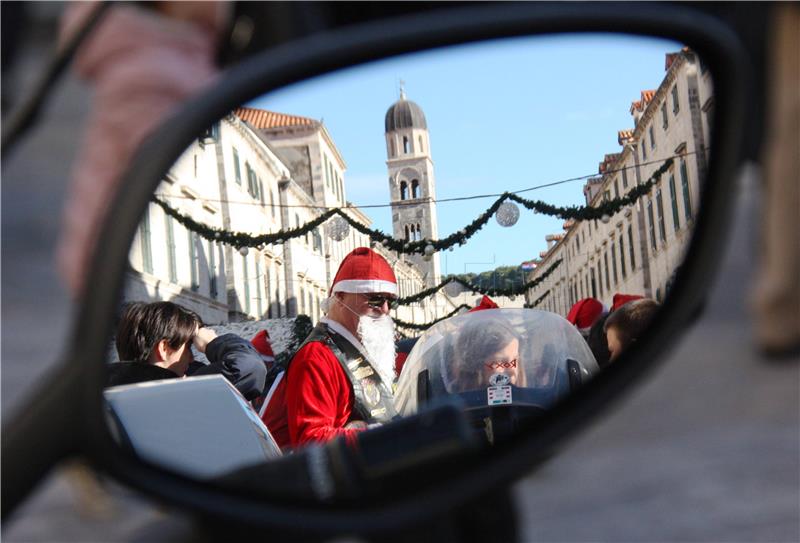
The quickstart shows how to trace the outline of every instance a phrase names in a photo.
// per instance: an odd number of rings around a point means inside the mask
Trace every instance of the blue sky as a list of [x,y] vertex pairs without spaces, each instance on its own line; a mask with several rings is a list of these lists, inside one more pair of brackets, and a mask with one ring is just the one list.
[[[399,98],[399,82],[404,81],[407,98],[421,106],[427,119],[438,199],[519,190],[550,182],[596,173],[604,154],[618,152],[617,130],[634,127],[629,111],[631,102],[640,98],[640,90],[655,89],[664,77],[664,54],[681,49],[677,42],[627,36],[585,35],[577,36],[518,38],[442,49],[394,58],[330,74],[280,90],[252,102],[250,106],[323,120],[348,166],[345,175],[347,199],[358,205],[389,203],[389,193],[384,134],[384,117],[387,109]],[[465,245],[440,255],[443,273],[479,272],[502,265],[515,265],[535,257],[546,247],[545,234],[561,232],[561,221],[521,209],[520,219],[514,227],[502,228],[493,219]],[[494,198],[438,204],[439,236],[443,237],[471,222],[495,200]],[[559,205],[584,204],[581,180],[526,193],[522,196]],[[365,210],[375,228],[392,232],[389,207]]]

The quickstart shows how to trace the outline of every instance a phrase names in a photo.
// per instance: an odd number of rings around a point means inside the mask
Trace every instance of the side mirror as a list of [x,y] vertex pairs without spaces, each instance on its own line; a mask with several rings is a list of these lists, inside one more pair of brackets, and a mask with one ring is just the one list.
[[[665,6],[557,5],[508,4],[469,6],[383,20],[314,36],[264,52],[232,68],[215,88],[190,102],[143,145],[132,164],[100,239],[89,282],[93,288],[83,301],[69,353],[51,388],[36,395],[27,412],[4,429],[4,513],[15,505],[53,462],[70,453],[84,453],[99,467],[134,487],[209,514],[287,530],[305,529],[322,535],[339,532],[372,533],[423,521],[508,483],[541,461],[568,436],[583,427],[655,365],[657,358],[697,310],[709,285],[728,216],[731,190],[725,185],[736,165],[744,95],[736,39],[719,22],[682,7]],[[669,293],[647,332],[617,361],[553,405],[522,431],[489,449],[478,447],[460,406],[444,405],[361,435],[355,449],[337,442],[321,447],[314,446],[263,466],[241,468],[210,484],[153,460],[126,455],[112,436],[103,413],[106,352],[139,224],[164,176],[191,144],[211,149],[219,133],[208,126],[230,117],[231,112],[265,94],[323,74],[409,53],[470,43],[499,44],[488,40],[586,32],[621,33],[668,38],[686,46],[703,60],[713,81],[714,116],[707,121],[711,142],[696,208],[692,213],[691,241],[682,246],[683,261],[671,263],[675,275]],[[565,265],[562,288],[530,292],[529,303],[547,300],[549,311],[565,313],[570,307],[562,293],[589,292],[608,286],[617,269],[601,263],[604,256],[630,249],[634,237],[619,245],[628,232],[613,225],[615,240],[605,249],[599,248],[588,274],[570,276]],[[659,196],[648,199],[653,208],[635,211],[650,228],[637,244],[648,252],[649,236],[661,236],[656,219],[671,215]],[[272,213],[256,176],[241,171],[244,182],[251,181],[250,195],[270,217]],[[414,373],[414,399],[424,387],[426,404],[434,391]],[[288,214],[289,202],[279,206],[286,216],[281,233],[299,226]],[[641,127],[641,140],[648,152],[655,146],[652,133]],[[291,173],[293,150],[274,153]],[[662,179],[660,189],[678,202],[677,187]],[[601,217],[583,217],[596,231],[609,223]],[[576,383],[581,369],[567,363],[568,383]],[[407,230],[406,241],[420,242],[419,264],[423,263],[424,244]],[[650,176],[669,172],[664,162],[651,168]],[[694,95],[687,95],[686,110],[701,107]],[[662,111],[651,108],[647,122],[656,122]],[[238,127],[258,134],[250,121],[238,122]],[[295,303],[313,305],[298,289]],[[325,184],[325,172],[310,172],[310,187],[316,175]],[[602,192],[595,201],[591,214],[602,208]],[[664,85],[662,100],[670,100],[671,86]],[[413,201],[419,185],[406,185]],[[268,141],[259,143],[270,152],[278,146]],[[681,165],[672,166],[675,180],[681,177]],[[282,170],[273,176],[288,185]],[[635,161],[643,160],[641,148],[635,149]],[[27,466],[24,471],[10,468],[18,462]],[[306,248],[313,259],[314,249],[313,241]],[[564,259],[574,249],[565,244]],[[678,145],[668,155],[681,154]],[[602,279],[592,274],[602,268]],[[473,159],[474,149],[463,155]],[[544,287],[544,279],[531,288]]]

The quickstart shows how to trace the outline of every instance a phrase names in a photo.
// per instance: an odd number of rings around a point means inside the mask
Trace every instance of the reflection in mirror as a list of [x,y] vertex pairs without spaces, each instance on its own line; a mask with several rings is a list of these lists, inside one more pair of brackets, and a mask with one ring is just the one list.
[[[326,75],[260,97],[210,124],[175,162],[154,194],[133,243],[120,319],[108,373],[107,418],[119,443],[141,457],[194,477],[210,478],[264,462],[307,445],[345,436],[345,444],[393,427],[389,423],[449,398],[458,404],[473,442],[487,449],[509,437],[596,375],[639,337],[667,295],[691,236],[710,149],[709,129],[714,100],[709,71],[692,50],[672,41],[616,35],[568,35],[512,39],[447,48],[390,59]],[[401,440],[391,443],[394,455],[414,455]]]

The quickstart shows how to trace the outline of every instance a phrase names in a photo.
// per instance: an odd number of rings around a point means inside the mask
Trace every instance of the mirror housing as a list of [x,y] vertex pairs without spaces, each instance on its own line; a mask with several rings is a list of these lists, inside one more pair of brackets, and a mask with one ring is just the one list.
[[[69,351],[47,390],[35,391],[26,411],[4,429],[4,515],[16,505],[54,462],[71,454],[82,453],[107,472],[131,485],[166,500],[210,514],[288,530],[296,529],[322,534],[346,531],[372,533],[435,516],[510,482],[548,456],[554,448],[608,406],[655,365],[655,361],[697,311],[708,289],[728,224],[732,189],[727,180],[734,178],[744,113],[744,77],[738,40],[721,22],[684,6],[646,5],[503,4],[475,5],[394,18],[318,34],[265,51],[230,69],[222,83],[191,101],[143,145],[133,161],[103,229],[90,273],[91,293],[83,298]],[[332,509],[324,491],[314,490],[314,497],[284,494],[261,496],[208,486],[120,454],[101,415],[105,352],[130,247],[140,216],[157,184],[179,153],[216,118],[258,94],[324,72],[401,53],[457,43],[525,34],[584,31],[626,32],[676,38],[690,45],[708,61],[715,83],[714,147],[701,199],[703,203],[685,265],[678,272],[672,293],[653,324],[653,332],[582,390],[542,417],[528,431],[486,455],[462,453],[471,448],[456,430],[441,460],[459,456],[442,478],[429,475],[440,464],[421,462],[391,464],[378,451],[393,432],[403,433],[424,424],[426,414],[363,436],[363,450],[376,453],[360,462],[350,459],[350,477],[341,476],[342,494],[348,501]],[[390,494],[373,492],[369,487],[384,476],[402,479],[404,475],[416,475],[420,484]],[[311,448],[288,460],[300,472],[323,453],[330,459],[343,453],[334,443],[327,448]],[[446,407],[431,416],[454,417],[453,409]],[[8,468],[25,462],[26,470]],[[457,431],[458,418],[450,420]]]

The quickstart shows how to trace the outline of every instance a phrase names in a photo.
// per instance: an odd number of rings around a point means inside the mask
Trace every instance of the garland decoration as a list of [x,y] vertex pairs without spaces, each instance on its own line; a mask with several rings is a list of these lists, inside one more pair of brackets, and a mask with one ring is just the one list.
[[548,290],[544,293],[532,303],[530,304],[524,304],[524,307],[527,308],[531,309],[535,308],[549,296],[551,291],[549,290]]
[[[154,196],[151,200],[158,205],[168,214],[189,230],[210,241],[217,241],[231,245],[237,249],[282,243],[291,239],[306,235],[334,216],[340,217],[358,232],[368,236],[373,244],[378,244],[399,254],[420,254],[428,258],[435,252],[449,249],[457,245],[464,245],[468,239],[483,228],[506,200],[512,200],[535,212],[567,220],[572,219],[577,221],[600,220],[607,222],[610,217],[648,193],[673,163],[673,158],[665,161],[652,175],[647,181],[635,187],[624,196],[606,201],[596,207],[588,206],[555,206],[539,200],[529,200],[512,193],[505,192],[489,207],[470,224],[442,239],[410,241],[396,239],[382,231],[369,228],[347,215],[342,208],[332,208],[303,225],[274,233],[255,235],[239,232],[231,232],[199,223],[188,216],[171,207],[168,203]],[[496,293],[504,292],[501,288]]]
[[443,316],[428,323],[421,324],[409,323],[399,319],[393,318],[395,325],[408,329],[414,330],[423,331],[440,322],[455,315],[462,310],[472,308],[466,304],[461,304],[448,314]]
[[399,305],[408,305],[419,301],[433,294],[441,289],[450,282],[455,282],[459,283],[471,291],[490,296],[503,296],[522,295],[529,289],[533,288],[546,279],[561,263],[563,259],[558,259],[540,276],[516,288],[498,289],[500,288],[485,289],[477,285],[468,282],[457,277],[451,277],[444,280],[435,286],[406,297],[398,298],[396,302]]

